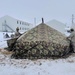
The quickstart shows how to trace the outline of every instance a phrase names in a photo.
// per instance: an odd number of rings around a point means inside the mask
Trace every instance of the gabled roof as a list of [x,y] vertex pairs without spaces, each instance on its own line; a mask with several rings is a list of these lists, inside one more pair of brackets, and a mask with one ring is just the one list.
[[65,27],[66,25],[63,23],[54,19],[53,20],[46,22],[46,24],[55,29],[62,33],[64,33]]
[[0,19],[3,18],[10,18],[20,21],[33,25],[30,23],[25,21],[12,17],[8,15],[6,15],[0,18]]

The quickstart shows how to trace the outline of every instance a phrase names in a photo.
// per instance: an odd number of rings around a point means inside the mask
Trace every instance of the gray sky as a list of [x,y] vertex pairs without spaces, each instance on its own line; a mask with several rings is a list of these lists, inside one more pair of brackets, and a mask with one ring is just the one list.
[[55,19],[64,23],[68,23],[67,24],[71,23],[71,15],[74,14],[75,14],[75,0],[0,0],[0,17],[5,16],[3,15],[8,15],[18,19],[32,23],[34,23],[34,18],[36,18],[36,23],[37,23],[41,22],[41,18],[43,17],[45,21],[45,22],[49,21],[53,19]]

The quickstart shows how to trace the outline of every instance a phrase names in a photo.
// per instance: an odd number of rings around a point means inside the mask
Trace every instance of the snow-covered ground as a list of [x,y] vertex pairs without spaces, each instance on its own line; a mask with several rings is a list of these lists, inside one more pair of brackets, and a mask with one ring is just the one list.
[[[11,38],[5,38],[5,34],[8,32],[0,32],[0,48],[8,47],[7,46],[7,41],[6,40]],[[8,33],[9,37],[11,37],[11,34],[15,34],[13,33]]]
[[11,59],[11,57],[10,57],[12,53],[13,52],[10,52],[6,50],[5,50],[2,48],[7,46],[7,45],[5,40],[7,39],[3,39],[3,34],[0,34],[1,38],[0,36],[0,75],[75,75],[75,54],[74,53],[67,58],[62,58],[64,59],[60,58],[62,59],[50,59],[52,58],[48,59],[41,59],[35,60],[21,59]]

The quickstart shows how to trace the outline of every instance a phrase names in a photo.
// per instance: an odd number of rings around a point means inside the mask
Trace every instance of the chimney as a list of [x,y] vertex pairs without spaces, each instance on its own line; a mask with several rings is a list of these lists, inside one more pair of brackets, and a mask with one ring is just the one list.
[[44,19],[42,17],[42,23],[44,23]]

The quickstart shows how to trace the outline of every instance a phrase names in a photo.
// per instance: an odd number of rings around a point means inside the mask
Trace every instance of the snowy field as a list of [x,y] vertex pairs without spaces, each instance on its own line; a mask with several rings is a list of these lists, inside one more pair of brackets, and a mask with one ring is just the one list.
[[9,51],[2,49],[5,47],[7,47],[6,41],[4,40],[7,40],[3,38],[3,34],[1,32],[0,35],[0,75],[75,75],[75,54],[74,53],[67,58],[55,59],[41,59],[35,60],[21,59],[11,59],[10,57],[12,53],[13,52],[7,52]]

